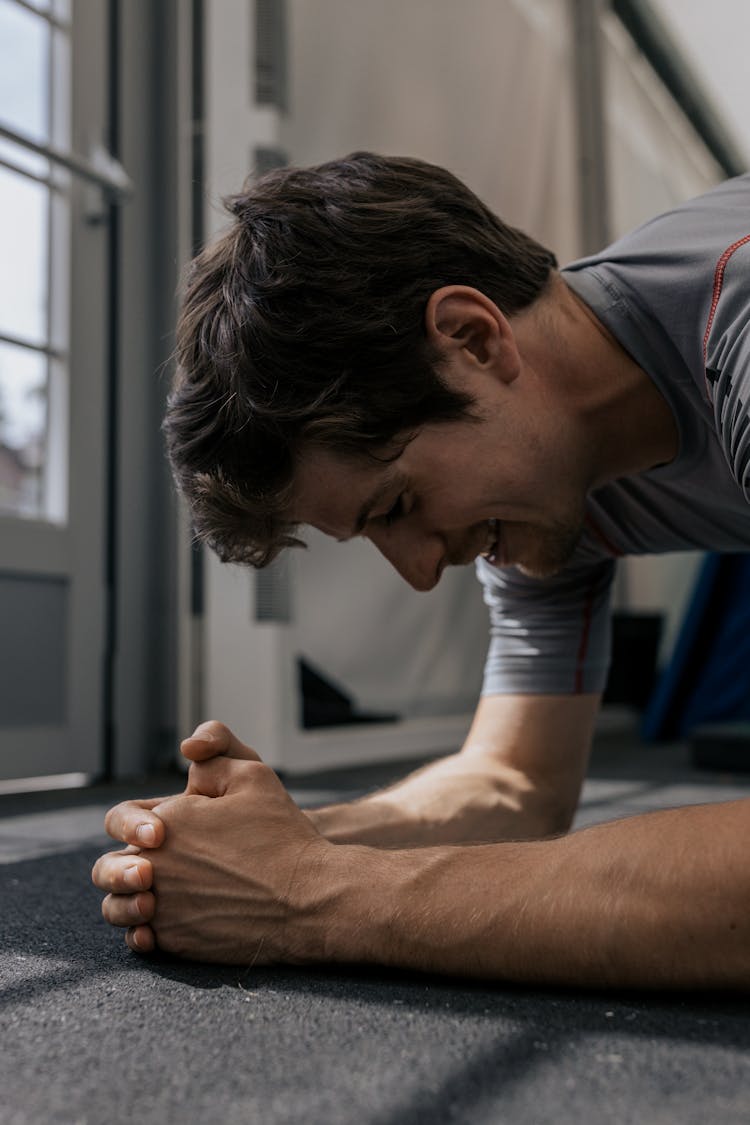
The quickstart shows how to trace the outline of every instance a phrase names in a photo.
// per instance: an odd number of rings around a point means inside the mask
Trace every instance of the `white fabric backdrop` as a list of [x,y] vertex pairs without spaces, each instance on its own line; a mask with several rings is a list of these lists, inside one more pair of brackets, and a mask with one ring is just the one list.
[[[414,155],[449,166],[507,220],[524,228],[554,248],[562,263],[578,254],[577,165],[566,0],[466,0],[460,5],[424,0],[381,0],[376,4],[346,0],[291,0],[291,113],[281,132],[292,161],[310,163],[362,147]],[[343,549],[316,536],[310,557],[298,562],[295,586],[296,646],[351,687],[364,703],[414,714],[470,708],[479,686],[486,643],[485,611],[472,570],[445,574],[440,589],[429,595],[414,595],[373,551],[361,543]],[[604,24],[612,236],[621,234],[645,218],[715,183],[722,175],[614,17]],[[669,647],[691,586],[698,556],[629,560],[623,567],[619,602],[632,608],[668,610],[665,647]]]
[[[208,195],[213,200],[236,189],[248,169],[253,145],[282,143],[294,163],[316,162],[360,148],[420,156],[452,168],[500,214],[554,248],[563,263],[579,254],[576,146],[567,0],[330,0],[288,0],[290,36],[290,111],[286,118],[253,103],[248,47],[252,36],[251,6],[244,0],[223,0],[210,6],[207,68],[209,123],[207,139]],[[311,551],[292,559],[293,647],[352,689],[362,705],[418,714],[465,710],[476,697],[486,648],[487,626],[480,591],[471,567],[445,574],[438,590],[428,595],[413,593],[368,544],[356,543],[344,547],[313,536]],[[606,67],[613,234],[704,188],[720,174],[611,16],[607,21]],[[676,621],[692,574],[690,559],[628,561],[623,588],[631,607],[669,607]],[[209,230],[223,223],[217,212],[208,216]]]
[[[421,0],[290,0],[291,112],[282,129],[282,139],[292,163],[314,163],[359,148],[417,156],[449,167],[508,221],[528,229],[566,260],[578,250],[574,131],[564,3],[465,0],[460,4]],[[312,551],[294,562],[294,647],[353,690],[361,704],[413,715],[470,711],[476,703],[487,644],[486,612],[472,567],[446,572],[435,592],[420,595],[409,589],[370,545],[358,541],[345,547],[311,535]]]

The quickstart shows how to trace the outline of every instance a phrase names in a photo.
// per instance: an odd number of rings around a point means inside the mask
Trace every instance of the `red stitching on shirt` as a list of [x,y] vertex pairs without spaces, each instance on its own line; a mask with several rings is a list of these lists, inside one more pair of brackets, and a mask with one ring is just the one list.
[[721,295],[725,271],[728,261],[736,250],[750,241],[750,233],[728,247],[720,257],[715,268],[712,301],[703,340],[703,360],[707,399],[712,402],[708,379],[705,374],[708,340]]
[[574,689],[574,694],[581,694],[584,689],[584,663],[587,652],[593,613],[594,591],[593,585],[589,590],[586,604],[583,613],[582,629],[577,658]]

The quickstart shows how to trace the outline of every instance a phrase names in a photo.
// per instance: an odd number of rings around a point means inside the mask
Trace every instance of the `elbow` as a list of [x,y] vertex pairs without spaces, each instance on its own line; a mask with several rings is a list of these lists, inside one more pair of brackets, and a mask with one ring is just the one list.
[[577,808],[577,800],[572,800],[555,789],[546,787],[535,787],[526,797],[524,818],[534,833],[529,838],[542,839],[565,835],[571,830]]

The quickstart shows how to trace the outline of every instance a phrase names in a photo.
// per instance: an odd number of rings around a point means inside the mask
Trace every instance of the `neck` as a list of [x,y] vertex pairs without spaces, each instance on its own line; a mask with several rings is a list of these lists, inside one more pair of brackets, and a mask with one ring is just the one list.
[[514,327],[521,351],[545,381],[551,394],[559,395],[560,409],[570,425],[578,427],[580,442],[587,453],[589,486],[594,489],[610,480],[670,462],[679,450],[678,430],[669,405],[646,372],[631,357],[585,303],[555,274],[546,295],[520,316]]

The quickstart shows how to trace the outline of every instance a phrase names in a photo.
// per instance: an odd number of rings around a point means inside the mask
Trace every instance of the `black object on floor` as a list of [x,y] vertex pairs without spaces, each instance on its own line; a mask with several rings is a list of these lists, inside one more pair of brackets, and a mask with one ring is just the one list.
[[620,612],[612,613],[611,625],[612,629],[611,666],[603,699],[604,703],[630,706],[642,711],[649,702],[657,679],[657,664],[664,619],[662,613]]
[[357,707],[351,695],[340,685],[333,682],[329,676],[314,666],[305,658],[298,656],[299,684],[302,701],[302,727],[306,729],[343,725],[391,722],[399,718],[398,714],[363,711]]
[[750,722],[746,721],[700,724],[690,731],[690,742],[692,761],[696,768],[750,773]]

